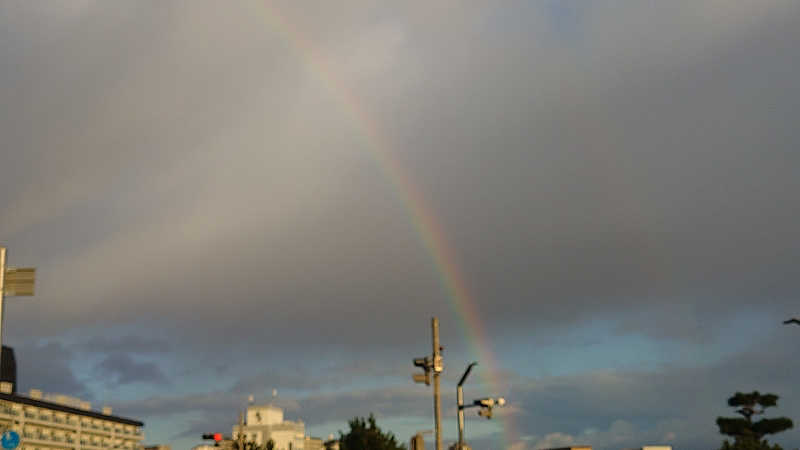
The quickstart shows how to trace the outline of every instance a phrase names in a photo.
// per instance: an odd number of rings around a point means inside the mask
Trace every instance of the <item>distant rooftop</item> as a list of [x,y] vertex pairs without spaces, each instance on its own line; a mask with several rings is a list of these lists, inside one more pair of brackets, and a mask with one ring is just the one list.
[[69,413],[79,415],[105,420],[113,421],[118,423],[140,427],[144,426],[143,422],[118,416],[104,414],[97,412],[74,407],[46,400],[39,399],[35,399],[17,394],[4,393],[0,392],[0,400],[4,400],[12,402]]

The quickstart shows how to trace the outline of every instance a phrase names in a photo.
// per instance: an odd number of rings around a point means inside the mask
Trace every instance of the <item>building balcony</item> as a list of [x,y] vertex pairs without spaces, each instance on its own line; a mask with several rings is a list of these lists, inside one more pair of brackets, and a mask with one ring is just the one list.
[[96,426],[98,427],[85,427],[80,430],[84,433],[89,433],[93,435],[108,437],[112,436],[112,433],[109,431],[103,430],[102,427]]
[[80,447],[87,448],[95,448],[99,449],[106,448],[101,444],[103,443],[82,442]]
[[60,442],[64,441],[59,441],[51,435],[39,433],[32,433],[22,433],[22,438],[25,442],[32,443],[30,442],[37,443],[41,443],[48,444],[52,445],[53,442]]

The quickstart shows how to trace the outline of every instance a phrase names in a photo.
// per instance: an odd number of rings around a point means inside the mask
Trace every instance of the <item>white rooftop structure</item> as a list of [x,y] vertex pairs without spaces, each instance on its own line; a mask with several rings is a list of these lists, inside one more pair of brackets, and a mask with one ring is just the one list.
[[264,445],[271,439],[275,444],[275,450],[304,450],[306,440],[304,423],[300,421],[288,421],[284,419],[284,413],[282,409],[271,404],[266,405],[249,405],[245,415],[245,424],[241,428],[238,424],[233,426],[233,438],[237,439],[241,434],[245,441],[255,443],[260,446]]

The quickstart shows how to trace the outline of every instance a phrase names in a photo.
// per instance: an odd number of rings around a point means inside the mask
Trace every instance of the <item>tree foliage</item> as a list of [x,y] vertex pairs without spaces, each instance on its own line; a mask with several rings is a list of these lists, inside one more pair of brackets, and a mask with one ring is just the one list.
[[753,423],[753,416],[764,414],[766,408],[777,406],[778,396],[773,394],[760,394],[757,390],[750,393],[736,392],[728,401],[728,405],[735,408],[740,408],[735,411],[743,417],[718,417],[716,421],[720,433],[734,438],[733,444],[725,439],[720,450],[781,450],[781,446],[771,444],[763,437],[782,432],[793,427],[791,419],[785,417],[771,418],[765,418]]
[[340,450],[404,450],[406,446],[399,443],[393,433],[389,432],[384,432],[377,426],[373,413],[367,419],[356,417],[348,422],[350,429],[348,433],[339,432],[340,436]]

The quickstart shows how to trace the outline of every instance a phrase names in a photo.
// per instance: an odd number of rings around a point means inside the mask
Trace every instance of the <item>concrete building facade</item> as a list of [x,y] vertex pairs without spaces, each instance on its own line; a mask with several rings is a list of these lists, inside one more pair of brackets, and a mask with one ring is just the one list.
[[142,450],[143,430],[144,424],[139,421],[112,415],[111,408],[105,407],[102,412],[91,411],[91,403],[65,396],[44,396],[41,391],[32,390],[27,397],[13,393],[11,383],[7,382],[0,382],[0,429],[16,431],[20,436],[19,450],[103,450],[107,449],[130,450]]
[[304,450],[325,450],[324,442],[321,438],[317,438],[308,436],[305,436]]

